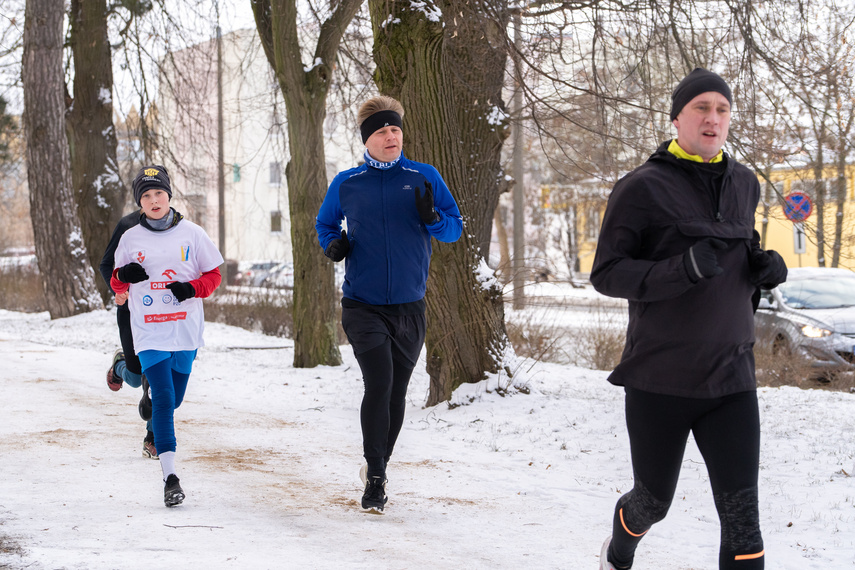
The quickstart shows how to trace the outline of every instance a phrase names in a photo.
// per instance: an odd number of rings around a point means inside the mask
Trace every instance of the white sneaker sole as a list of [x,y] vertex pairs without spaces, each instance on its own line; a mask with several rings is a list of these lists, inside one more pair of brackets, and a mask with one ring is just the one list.
[[613,564],[610,563],[607,558],[608,550],[611,540],[611,535],[605,541],[602,546],[600,554],[600,570],[616,570]]

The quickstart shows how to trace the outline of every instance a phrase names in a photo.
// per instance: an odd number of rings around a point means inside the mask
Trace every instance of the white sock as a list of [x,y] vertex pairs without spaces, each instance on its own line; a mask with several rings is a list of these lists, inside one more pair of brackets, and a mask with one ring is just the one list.
[[159,454],[163,475],[164,483],[170,474],[177,474],[175,468],[175,454],[174,450],[169,452],[164,452]]

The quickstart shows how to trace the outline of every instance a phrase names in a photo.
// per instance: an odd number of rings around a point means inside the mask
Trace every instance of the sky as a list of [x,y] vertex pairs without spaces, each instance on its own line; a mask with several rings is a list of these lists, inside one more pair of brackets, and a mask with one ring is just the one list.
[[[0,311],[0,391],[3,395],[0,444],[4,458],[0,493],[0,567],[39,569],[264,568],[597,569],[600,547],[609,533],[615,501],[632,486],[621,389],[607,383],[607,372],[521,359],[513,363],[514,381],[502,374],[456,390],[452,404],[424,408],[428,387],[423,353],[410,386],[405,424],[387,474],[389,502],[384,515],[365,514],[360,507],[361,440],[358,415],[362,391],[360,374],[349,346],[342,346],[342,366],[293,369],[293,341],[207,322],[206,345],[198,354],[184,404],[176,411],[177,467],[187,498],[179,508],[164,508],[160,464],[141,455],[144,426],[137,413],[139,389],[108,390],[104,377],[118,343],[114,311],[107,310],[51,321],[47,315]],[[835,570],[855,567],[855,394],[781,387],[759,389],[761,420],[760,513],[769,570]],[[716,568],[719,527],[705,467],[694,442],[689,442],[673,507],[667,518],[649,532],[638,549],[634,570],[696,570]],[[596,300],[590,289],[571,293]]]

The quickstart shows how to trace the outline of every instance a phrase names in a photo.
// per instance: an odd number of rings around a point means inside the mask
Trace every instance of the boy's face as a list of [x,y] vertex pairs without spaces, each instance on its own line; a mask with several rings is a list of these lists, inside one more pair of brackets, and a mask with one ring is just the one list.
[[364,144],[372,158],[382,162],[390,162],[398,158],[402,151],[403,134],[400,128],[394,125],[384,127],[371,134]]
[[718,155],[727,138],[731,114],[730,104],[725,96],[717,92],[707,92],[697,96],[687,103],[673,122],[677,130],[677,141],[680,147],[690,154],[700,156],[707,162]]
[[156,188],[145,191],[140,198],[140,204],[142,211],[148,219],[158,220],[164,217],[169,211],[169,203],[170,199],[169,195],[165,190]]

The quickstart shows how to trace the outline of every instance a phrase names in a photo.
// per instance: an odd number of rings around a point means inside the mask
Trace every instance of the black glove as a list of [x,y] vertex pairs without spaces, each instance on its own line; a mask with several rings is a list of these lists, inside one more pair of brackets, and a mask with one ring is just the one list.
[[422,196],[419,186],[414,189],[415,195],[415,204],[421,219],[425,225],[431,225],[437,222],[440,218],[434,207],[434,198],[431,183],[425,180],[425,192]]
[[766,289],[771,289],[780,284],[786,281],[788,270],[782,257],[774,250],[764,250],[759,248],[751,249],[749,256],[750,280],[753,285]]
[[693,282],[697,282],[702,278],[710,278],[722,273],[723,269],[718,264],[715,250],[727,249],[727,245],[724,241],[714,238],[708,237],[698,242],[694,245],[684,254],[683,259],[684,264],[690,278]]
[[173,294],[176,299],[180,302],[182,302],[190,298],[194,298],[196,294],[194,286],[187,282],[172,282],[166,286]]
[[350,248],[349,242],[347,236],[346,230],[341,230],[341,237],[333,240],[329,243],[324,254],[335,262],[339,262],[345,258],[349,252]]
[[131,284],[140,282],[149,279],[149,277],[144,268],[139,263],[133,262],[118,269],[116,275],[119,280],[120,281]]

